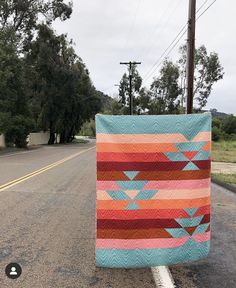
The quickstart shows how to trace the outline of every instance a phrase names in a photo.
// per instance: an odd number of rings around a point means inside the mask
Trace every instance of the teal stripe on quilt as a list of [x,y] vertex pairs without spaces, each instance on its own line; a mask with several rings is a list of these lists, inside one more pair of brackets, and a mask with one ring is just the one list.
[[184,262],[194,261],[202,258],[207,256],[209,252],[210,246],[210,241],[200,243],[196,242],[191,238],[185,245],[175,248],[141,249],[130,249],[125,250],[121,249],[96,249],[96,265],[100,267],[121,268],[126,268],[145,267],[156,266],[158,261],[158,265],[166,265]]
[[200,132],[207,132],[211,131],[211,113],[202,113],[204,114],[174,115],[131,115],[133,116],[121,115],[116,116],[110,115],[102,115],[100,114],[96,115],[96,133],[122,134],[149,134],[176,133],[180,133],[186,136],[190,140],[196,135]]

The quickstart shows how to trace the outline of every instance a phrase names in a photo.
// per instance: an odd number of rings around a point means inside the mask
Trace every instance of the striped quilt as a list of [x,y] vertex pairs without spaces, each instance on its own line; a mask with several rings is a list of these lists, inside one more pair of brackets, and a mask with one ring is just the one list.
[[197,260],[208,255],[210,243],[210,180],[211,120],[210,113],[203,114],[146,116],[118,116],[96,115],[97,189],[96,215],[97,219],[96,260],[96,266],[116,268],[147,267],[179,263]]

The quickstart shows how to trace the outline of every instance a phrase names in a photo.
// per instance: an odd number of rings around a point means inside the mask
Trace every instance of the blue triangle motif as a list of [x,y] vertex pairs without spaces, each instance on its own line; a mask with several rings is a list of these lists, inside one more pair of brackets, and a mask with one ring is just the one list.
[[185,209],[184,209],[188,214],[188,216],[189,214],[192,218],[193,216],[198,209],[199,208],[187,208]]
[[124,174],[131,180],[133,180],[135,177],[140,171],[124,171]]
[[195,163],[190,162],[184,167],[183,171],[198,170],[200,169],[194,164]]
[[135,210],[139,209],[138,205],[134,202],[131,202],[127,207],[125,210]]

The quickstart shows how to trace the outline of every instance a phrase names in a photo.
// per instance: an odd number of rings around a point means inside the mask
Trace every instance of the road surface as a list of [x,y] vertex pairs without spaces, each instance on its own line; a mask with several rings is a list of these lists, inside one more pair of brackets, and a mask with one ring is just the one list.
[[[0,288],[70,288],[96,287],[107,288],[125,287],[129,288],[136,287],[152,288],[156,287],[150,269],[135,269],[131,270],[125,269],[103,269],[95,268],[94,258],[95,234],[95,149],[92,149],[42,173],[0,192],[0,225],[1,229],[0,242]],[[17,154],[10,156],[0,156],[0,185],[17,178],[86,149],[91,148],[94,144],[71,145],[46,147],[25,153]],[[5,274],[5,266],[12,261],[20,264],[23,271],[21,276],[17,279],[8,279]]]
[[[94,261],[95,229],[95,154],[94,143],[86,144],[45,147],[25,153],[0,156],[0,225],[1,229],[0,244],[0,288],[81,288],[85,287],[116,288],[152,288],[156,287],[151,269],[105,269],[95,268]],[[235,213],[236,205],[236,194],[221,189],[213,185],[213,215],[212,219],[213,227],[212,246],[210,258],[188,265],[182,265],[172,266],[171,270],[178,287],[185,288],[197,287],[232,288],[236,287],[236,271],[234,263],[236,258],[236,217]],[[4,273],[5,267],[9,262],[18,262],[22,267],[23,271],[21,277],[15,280],[8,279]],[[29,176],[16,185],[12,180],[17,179],[25,175]],[[9,182],[13,184],[1,191],[1,185]],[[48,167],[37,174],[29,174],[44,167]],[[48,166],[53,163],[57,164]]]

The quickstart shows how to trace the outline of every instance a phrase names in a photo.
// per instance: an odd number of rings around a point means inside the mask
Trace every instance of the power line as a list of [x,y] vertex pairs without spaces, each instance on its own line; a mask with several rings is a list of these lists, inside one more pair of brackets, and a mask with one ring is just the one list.
[[218,0],[214,0],[202,13],[198,16],[196,20],[198,20],[204,13],[205,15],[205,12]]
[[[156,39],[158,34],[159,35],[160,34],[160,30],[156,29],[160,27],[161,21],[162,19],[169,10],[170,5],[172,2],[172,0],[168,0],[170,1],[168,2],[166,8],[161,15],[158,22],[156,24],[153,30],[152,35],[150,34],[147,35],[150,37],[146,37],[145,43],[146,42],[151,38],[154,40],[154,37],[152,37],[154,34]],[[146,48],[144,47],[141,51],[138,58],[141,58],[145,51],[145,56],[148,52],[149,55],[150,49],[151,51],[153,41],[152,41],[148,48]],[[176,6],[170,14],[166,17],[167,21],[166,20],[163,26],[167,23],[177,6]],[[159,33],[156,32],[159,31]]]
[[[144,79],[144,80],[150,78],[149,74],[152,75],[156,70],[155,66],[158,65],[157,67],[159,67],[159,63],[165,55],[167,51],[171,48],[172,45],[174,44],[174,45],[172,49],[170,50],[172,51],[175,46],[176,46],[183,36],[187,30],[187,29],[184,28],[187,26],[187,22],[181,29],[180,31],[175,37],[169,45],[163,52],[156,62],[153,65],[149,71],[145,74]],[[178,39],[179,35],[181,37],[175,44],[173,43]],[[169,51],[167,55],[169,55],[170,52]],[[152,72],[153,68],[155,68],[154,72],[153,70]]]
[[[165,57],[168,57],[173,50],[177,45],[183,37],[187,31],[187,29],[183,29],[187,26],[188,23],[186,23],[182,28],[178,34],[176,35],[174,39],[164,51],[158,59],[154,64],[150,70],[146,73],[143,79],[144,79],[144,83],[149,79],[162,63],[161,61],[165,55]],[[204,14],[205,14],[208,9],[217,1],[215,0],[197,17],[196,21]],[[206,0],[197,11],[199,12],[204,5],[205,5],[208,0]],[[184,32],[181,34],[182,30]],[[179,36],[179,40],[178,38]]]
[[196,13],[197,13],[201,10],[204,5],[205,7],[205,4],[210,0],[205,0],[201,6],[197,9]]

